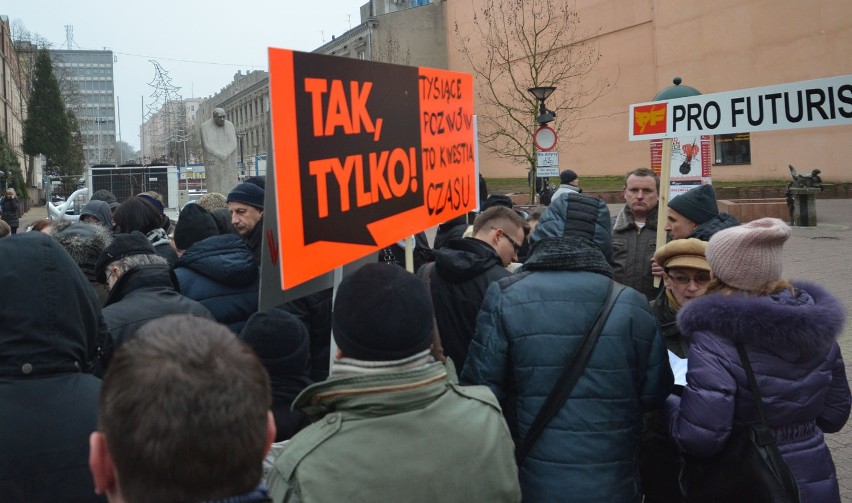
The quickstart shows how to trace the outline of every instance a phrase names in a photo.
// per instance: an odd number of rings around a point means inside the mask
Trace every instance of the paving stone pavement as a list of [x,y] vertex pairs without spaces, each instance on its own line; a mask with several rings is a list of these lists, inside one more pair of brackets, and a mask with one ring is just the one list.
[[[789,279],[807,280],[821,284],[840,298],[846,309],[847,320],[844,333],[839,342],[847,366],[847,376],[852,376],[852,199],[835,200],[817,200],[817,215],[818,225],[814,227],[793,227],[792,237],[785,246],[783,258],[784,276]],[[852,503],[852,422],[849,422],[839,433],[826,435],[826,441],[832,452],[840,485],[842,501]],[[21,218],[21,231],[36,220],[46,217],[46,209],[42,206],[33,208]],[[611,212],[615,214],[623,205],[610,205]]]
[[[785,247],[783,259],[785,277],[815,282],[822,285],[841,299],[846,309],[846,323],[844,333],[839,341],[846,365],[847,377],[852,375],[852,200],[817,200],[817,227],[794,227],[792,236]],[[826,443],[830,447],[837,471],[842,501],[852,503],[852,420],[839,433],[826,435]]]

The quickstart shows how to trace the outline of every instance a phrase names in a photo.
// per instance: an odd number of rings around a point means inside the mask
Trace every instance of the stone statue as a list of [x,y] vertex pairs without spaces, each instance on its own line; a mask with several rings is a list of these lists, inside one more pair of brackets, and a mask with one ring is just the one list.
[[215,108],[211,119],[206,120],[201,126],[201,139],[207,189],[208,193],[215,192],[227,194],[238,184],[237,154],[238,146],[236,133],[233,123],[225,119],[225,111],[221,108]]
[[822,189],[822,181],[820,176],[821,170],[815,168],[810,175],[799,175],[795,167],[789,164],[789,167],[793,180],[787,187],[810,188],[817,188]]

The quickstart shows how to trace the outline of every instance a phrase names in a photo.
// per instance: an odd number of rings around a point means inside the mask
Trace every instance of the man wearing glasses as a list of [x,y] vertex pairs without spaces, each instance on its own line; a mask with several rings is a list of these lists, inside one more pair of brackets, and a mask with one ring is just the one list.
[[427,264],[421,267],[420,274],[430,287],[438,327],[445,355],[452,359],[460,375],[462,370],[469,345],[474,333],[476,317],[488,286],[495,281],[511,274],[504,267],[517,260],[517,254],[529,231],[529,225],[512,209],[502,206],[494,206],[484,211],[474,220],[473,237],[450,240],[444,248],[435,250],[436,258],[434,265]]

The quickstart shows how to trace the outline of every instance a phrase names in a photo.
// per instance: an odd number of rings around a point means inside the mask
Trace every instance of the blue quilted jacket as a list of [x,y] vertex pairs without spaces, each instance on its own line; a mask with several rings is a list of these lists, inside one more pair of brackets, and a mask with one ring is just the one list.
[[214,316],[218,322],[228,325],[233,332],[239,333],[246,321],[258,308],[259,272],[252,253],[239,236],[234,234],[226,234],[207,238],[192,245],[176,262],[174,272],[178,279],[181,294],[203,304]]

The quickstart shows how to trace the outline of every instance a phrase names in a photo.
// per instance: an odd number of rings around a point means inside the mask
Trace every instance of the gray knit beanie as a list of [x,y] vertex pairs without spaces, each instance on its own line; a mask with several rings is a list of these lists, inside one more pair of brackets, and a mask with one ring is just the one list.
[[668,203],[668,207],[676,211],[685,217],[699,225],[704,223],[719,215],[715,192],[712,185],[706,184],[694,188],[682,194],[672,198]]
[[727,285],[746,291],[753,292],[758,290],[769,282],[781,279],[782,271],[782,253],[783,245],[791,235],[791,228],[781,220],[776,218],[763,218],[742,225],[725,229],[713,235],[707,246],[706,257],[714,275]]

